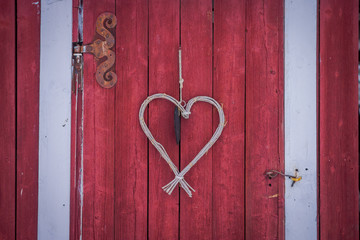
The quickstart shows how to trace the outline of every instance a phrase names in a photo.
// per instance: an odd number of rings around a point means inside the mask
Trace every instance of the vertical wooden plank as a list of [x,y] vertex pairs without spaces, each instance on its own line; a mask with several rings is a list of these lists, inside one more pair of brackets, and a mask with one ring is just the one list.
[[[243,239],[245,231],[245,224],[244,220],[245,208],[245,198],[244,193],[245,180],[244,176],[245,148],[245,1],[229,0],[215,0],[214,5],[214,70],[213,94],[215,99],[222,104],[225,112],[226,119],[228,122],[221,136],[213,148],[213,235],[213,239]],[[216,129],[218,122],[217,112],[213,117],[213,129]]]
[[40,55],[40,1],[27,1],[19,0],[17,3],[17,188],[17,201],[16,206],[17,210],[16,225],[17,239],[37,239],[38,192],[38,167],[39,105],[39,77]]
[[[115,114],[115,209],[115,239],[147,239],[147,207],[148,201],[147,197],[148,163],[148,149],[147,140],[138,122],[139,107],[148,94],[148,1],[117,0],[116,5],[116,12],[118,23],[116,32],[117,48],[117,64],[116,68],[118,75],[118,82],[116,86]],[[163,194],[159,185],[156,190]]]
[[79,239],[82,233],[82,217],[83,195],[83,174],[82,170],[83,158],[83,103],[84,97],[81,82],[77,82],[73,83],[72,104],[72,118],[71,122],[72,126],[71,143],[71,189],[70,224],[70,239]]
[[283,1],[272,1],[259,0],[255,1],[247,1],[246,12],[246,129],[246,239],[283,239],[283,223],[284,219],[283,212],[283,184],[284,178],[279,177],[270,180],[265,178],[264,174],[267,169],[274,169],[283,171],[283,148],[281,139],[283,138],[282,113],[283,92],[282,77],[283,66],[282,61],[283,55]]
[[[179,37],[179,1],[157,0],[151,0],[149,3],[149,95],[163,92],[176,98],[179,96],[178,79],[178,59]],[[167,195],[161,188],[173,179],[174,175],[168,165],[161,157],[155,148],[150,143],[149,148],[149,218],[148,234],[149,239],[178,239],[179,196],[178,191],[174,191],[171,195]],[[154,136],[165,148],[173,162],[178,166],[179,160],[179,147],[176,143],[174,129],[174,105],[165,101],[158,100],[151,103],[148,109],[149,123],[149,128]]]
[[286,228],[285,233],[286,240],[294,240],[301,236],[305,239],[317,239],[317,75],[316,71],[317,47],[317,1],[313,1],[299,2],[290,0],[286,0],[285,3],[285,73],[285,173],[294,174],[297,168],[299,176],[302,176],[301,182],[292,186],[292,181],[285,180],[285,224]]
[[[95,80],[95,73],[96,69],[94,57],[89,54],[84,54],[84,90],[83,149],[82,169],[83,175],[83,194],[82,217],[82,239],[114,239],[114,127],[115,115],[114,110],[115,88],[107,89],[101,87]],[[108,0],[106,1],[84,1],[84,13],[83,40],[85,44],[92,42],[95,35],[95,23],[99,15],[104,12],[110,12],[115,13],[115,0]]]
[[358,178],[358,85],[357,77],[358,71],[357,67],[358,61],[358,1],[354,0],[345,1],[324,0],[320,2],[320,164],[320,239],[359,239]]
[[0,48],[1,52],[0,63],[0,71],[2,74],[2,78],[0,88],[0,101],[2,105],[0,113],[0,167],[0,211],[1,215],[0,220],[0,239],[15,239],[15,218],[16,220],[15,211],[16,196],[15,173],[15,146],[16,142],[15,121],[15,96],[16,91],[15,84],[15,53],[16,55],[15,46],[15,30],[15,1],[3,1],[0,5],[0,20],[1,24],[0,33]]
[[46,1],[42,1],[41,13],[40,58],[39,119],[39,144],[38,219],[38,239],[69,239],[70,170],[70,144],[71,130],[70,126],[71,112],[71,80],[72,20],[72,1],[66,1],[54,2]]
[[[279,166],[280,169],[285,169],[285,131],[284,127],[285,123],[285,106],[284,108],[285,100],[284,93],[285,89],[285,85],[284,78],[285,74],[284,67],[284,46],[285,42],[284,31],[284,1],[280,1],[280,5],[277,9],[278,13],[278,32],[277,36],[278,42],[278,59],[277,57],[278,65],[278,89],[277,93],[279,97],[278,98],[278,142]],[[278,203],[278,240],[285,240],[285,197],[285,181],[279,178],[278,187],[279,196]]]
[[[81,181],[80,177],[81,175],[80,171],[81,167],[81,154],[82,150],[81,146],[82,140],[82,127],[81,123],[82,115],[82,91],[79,87],[79,82],[72,78],[71,112],[71,174],[70,185],[71,183],[70,192],[70,239],[72,240],[79,239],[81,234],[81,228],[80,223],[81,215],[81,200],[80,191],[81,189],[78,185]],[[77,27],[82,20],[80,15],[79,17],[80,7],[82,10],[81,0],[72,0],[73,5],[72,14],[73,19],[72,32],[72,39],[73,43],[81,42],[80,35],[80,29]],[[72,72],[74,75],[75,70],[73,65]]]
[[[181,3],[181,32],[182,56],[182,65],[184,82],[183,97],[185,101],[196,96],[212,96],[212,0],[183,0]],[[196,191],[191,199],[181,188],[180,213],[180,239],[212,239],[212,156],[213,152],[211,148],[206,155],[184,176],[186,180]],[[191,161],[212,136],[212,106],[205,103],[197,103],[191,110],[191,115],[189,119],[182,121],[181,152],[181,170]]]
[[73,38],[72,36],[73,42],[77,42],[79,39],[79,31],[78,27],[79,21],[78,23],[79,7],[79,0],[72,0],[73,4],[73,9],[72,13],[73,23],[72,30],[73,28]]

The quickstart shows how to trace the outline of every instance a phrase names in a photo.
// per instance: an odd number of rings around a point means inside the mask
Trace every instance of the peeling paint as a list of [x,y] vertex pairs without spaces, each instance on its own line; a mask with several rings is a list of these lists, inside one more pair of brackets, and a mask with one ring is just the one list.
[[48,5],[49,5],[53,4],[57,2],[61,2],[64,0],[47,0],[46,3]]
[[[32,2],[32,5],[36,6],[37,10],[37,15],[40,15],[40,4],[39,3],[41,2],[37,1],[36,2]],[[34,66],[35,62],[33,62],[33,64]],[[33,66],[32,67],[33,70]]]
[[269,198],[269,199],[278,197],[279,195],[280,194],[275,194],[267,197]]

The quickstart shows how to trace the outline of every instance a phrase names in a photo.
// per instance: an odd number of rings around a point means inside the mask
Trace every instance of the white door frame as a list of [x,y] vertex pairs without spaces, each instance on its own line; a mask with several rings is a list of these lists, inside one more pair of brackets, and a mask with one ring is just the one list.
[[285,0],[285,32],[284,36],[285,48],[285,161],[285,172],[288,174],[295,174],[296,169],[301,177],[303,178],[292,187],[292,181],[285,179],[285,240],[296,240],[300,238],[310,240],[317,239],[317,58],[317,0],[307,0],[301,1]]
[[70,156],[71,116],[71,68],[72,46],[72,0],[41,0],[41,7],[40,65],[39,128],[39,173],[38,177],[39,181],[38,198],[38,239],[45,239],[60,240],[69,239],[70,195]]

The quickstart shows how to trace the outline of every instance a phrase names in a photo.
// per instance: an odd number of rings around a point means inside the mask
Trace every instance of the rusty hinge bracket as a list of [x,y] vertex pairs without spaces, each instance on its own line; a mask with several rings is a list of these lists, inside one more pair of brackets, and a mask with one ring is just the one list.
[[78,58],[82,58],[81,54],[86,53],[90,53],[94,55],[97,63],[96,74],[96,80],[101,87],[107,88],[111,88],[116,84],[117,80],[117,76],[115,72],[115,51],[112,50],[115,45],[115,29],[117,22],[116,16],[111,13],[105,12],[100,15],[97,19],[96,24],[96,31],[94,39],[92,43],[85,45],[81,45],[80,43],[74,44],[73,50],[74,60],[74,69],[78,69],[81,67],[75,64],[82,64],[82,60],[78,60]]
[[82,81],[83,75],[83,57],[81,53],[73,53],[72,64],[72,92],[75,93],[77,89],[83,89],[83,85]]

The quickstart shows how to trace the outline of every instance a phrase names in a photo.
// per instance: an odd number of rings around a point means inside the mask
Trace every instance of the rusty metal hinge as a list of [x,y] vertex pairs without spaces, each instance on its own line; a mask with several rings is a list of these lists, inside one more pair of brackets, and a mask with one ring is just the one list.
[[115,72],[115,51],[112,50],[115,45],[115,29],[117,22],[116,16],[111,13],[105,12],[100,15],[97,19],[96,24],[96,31],[94,39],[92,43],[85,45],[80,44],[82,43],[75,43],[73,47],[74,71],[73,82],[75,82],[74,79],[77,73],[77,69],[82,69],[82,53],[90,53],[94,55],[97,64],[96,73],[96,80],[101,87],[108,88],[112,88],[116,84],[117,80],[117,76]]
[[83,57],[81,53],[73,53],[72,64],[72,92],[75,93],[77,89],[83,90],[83,84],[82,80],[83,76]]

